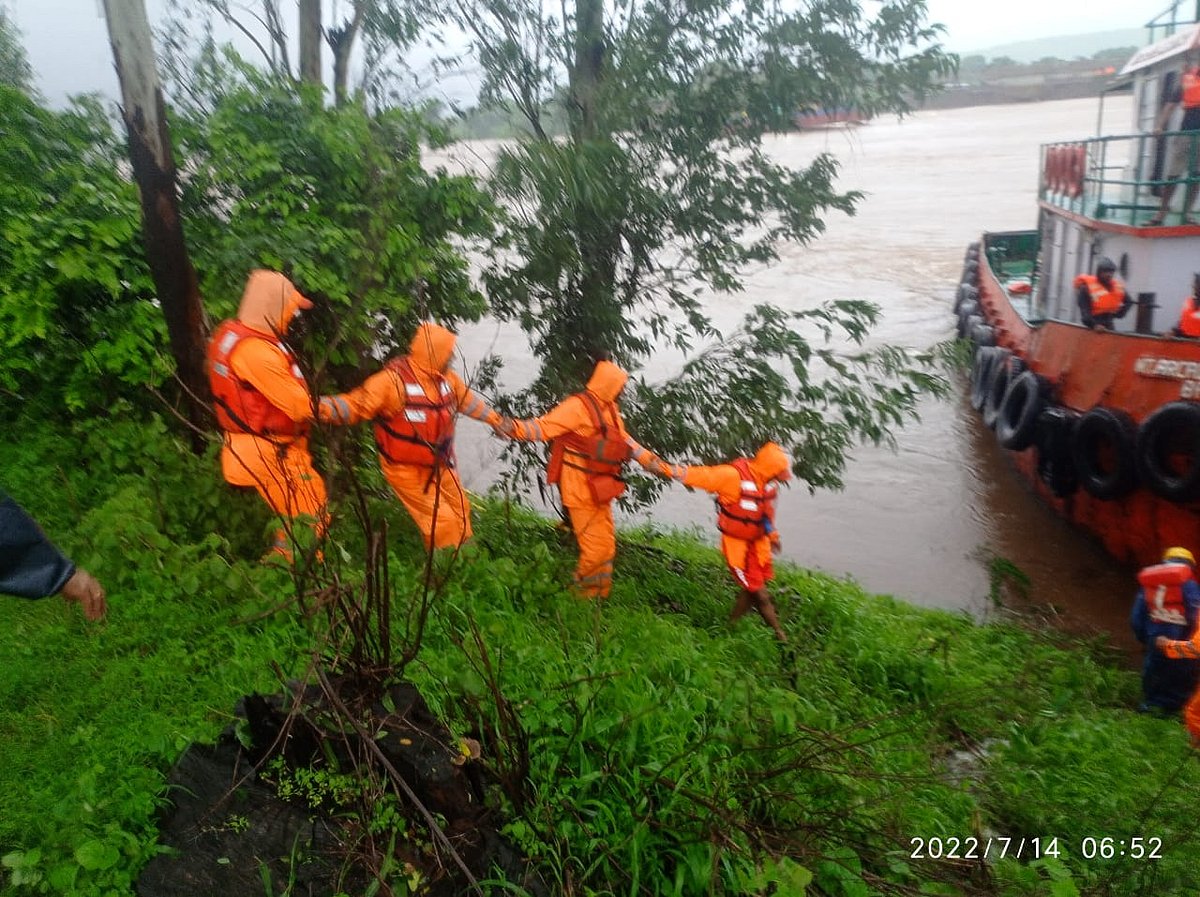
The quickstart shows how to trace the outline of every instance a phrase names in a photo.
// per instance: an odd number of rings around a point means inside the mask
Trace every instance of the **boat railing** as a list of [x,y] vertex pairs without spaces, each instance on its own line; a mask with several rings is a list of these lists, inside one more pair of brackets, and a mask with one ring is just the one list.
[[1010,304],[1026,322],[1035,323],[1040,316],[1034,305],[1034,288],[1036,279],[1040,237],[1037,230],[990,232],[985,235],[984,250],[989,268],[1006,295]]
[[1197,16],[1188,14],[1186,8],[1181,11],[1182,0],[1172,0],[1169,7],[1146,24],[1149,44],[1175,34],[1179,30],[1197,24]]
[[[1200,210],[1184,208],[1185,201],[1200,192],[1200,132],[1173,131],[1157,135],[1150,133],[1101,137],[1067,143],[1042,145],[1039,197],[1051,206],[1095,220],[1135,226],[1153,224],[1173,226],[1200,221]],[[1168,178],[1166,158],[1182,149],[1186,159],[1182,178]],[[1170,191],[1170,204],[1165,215],[1158,219],[1164,191]]]

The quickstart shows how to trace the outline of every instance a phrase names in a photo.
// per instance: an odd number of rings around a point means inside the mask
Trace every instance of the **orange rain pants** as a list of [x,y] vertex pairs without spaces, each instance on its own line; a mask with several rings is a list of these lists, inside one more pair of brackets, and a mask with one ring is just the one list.
[[255,488],[267,503],[285,522],[275,531],[271,551],[291,560],[294,537],[291,524],[298,518],[304,518],[318,538],[323,536],[328,523],[328,516],[325,509],[327,496],[324,482],[313,466],[306,439],[301,438],[283,446],[249,434],[226,434],[221,458],[223,476],[231,485]]
[[616,535],[610,503],[566,507],[579,549],[579,556],[573,578],[573,588],[582,598],[607,598],[611,591],[614,561],[616,553]]
[[721,550],[731,573],[742,588],[752,592],[760,591],[773,577],[772,546],[771,539],[766,536],[754,541],[738,539],[722,534],[721,539]]
[[436,476],[429,467],[391,464],[381,457],[380,464],[385,477],[421,532],[427,545],[437,548],[462,546],[472,535],[469,498],[455,471],[447,467],[438,467]]

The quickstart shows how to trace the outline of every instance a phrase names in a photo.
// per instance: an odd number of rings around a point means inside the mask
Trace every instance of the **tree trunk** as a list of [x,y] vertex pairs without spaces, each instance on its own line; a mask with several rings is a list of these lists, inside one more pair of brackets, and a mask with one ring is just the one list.
[[348,97],[348,82],[350,57],[355,40],[360,29],[369,4],[373,0],[355,0],[352,19],[340,26],[328,28],[327,39],[334,57],[333,64],[335,102],[340,106],[345,103]]
[[304,83],[322,85],[321,61],[321,0],[299,0],[299,21],[300,73],[301,79]]
[[[196,274],[187,253],[179,211],[175,168],[149,25],[142,0],[104,0],[107,23],[123,99],[122,113],[127,129],[133,175],[139,189],[142,212],[143,238],[147,259],[166,322],[178,377],[183,386],[186,417],[198,428],[203,428],[210,396],[204,368],[205,327]],[[199,452],[204,445],[199,432],[193,434],[193,447]]]
[[605,49],[603,0],[576,0],[576,25],[574,65],[569,73],[569,82],[575,114],[572,118],[575,142],[594,139],[598,134],[597,109],[598,93],[603,74]]
[[[620,319],[620,311],[614,307],[614,293],[620,244],[618,232],[605,223],[611,220],[611,215],[600,214],[577,200],[575,228],[580,252],[580,286],[581,300],[574,324],[577,328],[574,343],[586,351],[586,356],[578,359],[583,369],[590,368],[591,359],[604,355],[612,346],[599,344],[612,329],[612,321]],[[605,72],[604,0],[576,0],[574,63],[569,73],[572,111],[570,116],[572,139],[579,153],[583,153],[597,165],[588,172],[590,176],[601,180],[606,174],[597,167],[608,162],[609,156],[597,145],[612,138],[601,126],[599,96]]]

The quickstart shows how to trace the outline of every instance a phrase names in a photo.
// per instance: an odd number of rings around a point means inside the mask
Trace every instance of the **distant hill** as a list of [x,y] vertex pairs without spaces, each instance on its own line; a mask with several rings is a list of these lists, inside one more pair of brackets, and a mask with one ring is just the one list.
[[979,49],[968,50],[954,49],[962,57],[983,55],[988,59],[1006,57],[1018,62],[1027,63],[1050,57],[1069,60],[1081,57],[1088,58],[1101,51],[1121,47],[1140,47],[1147,41],[1146,28],[1132,28],[1075,35],[1068,35],[1010,43]]

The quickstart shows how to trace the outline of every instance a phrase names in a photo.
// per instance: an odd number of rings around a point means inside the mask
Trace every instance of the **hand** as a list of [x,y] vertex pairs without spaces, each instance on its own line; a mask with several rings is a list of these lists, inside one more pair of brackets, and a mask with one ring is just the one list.
[[773,554],[780,554],[782,546],[780,541],[782,540],[776,539],[771,542],[771,550]]
[[78,567],[75,572],[63,587],[60,593],[66,601],[80,604],[85,618],[90,621],[96,621],[103,617],[106,613],[105,591],[99,582],[89,573]]
[[1170,640],[1164,636],[1160,635],[1156,637],[1154,644],[1156,649],[1163,651]]

